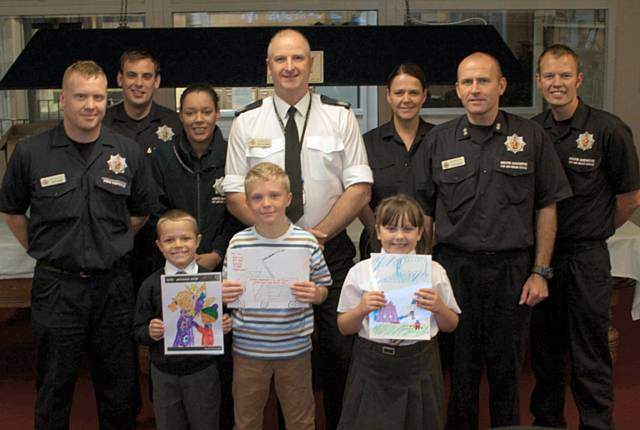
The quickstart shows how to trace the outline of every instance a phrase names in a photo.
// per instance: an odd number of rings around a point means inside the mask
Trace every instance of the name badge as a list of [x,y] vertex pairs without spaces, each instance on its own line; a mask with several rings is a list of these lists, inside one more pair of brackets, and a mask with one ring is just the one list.
[[127,182],[121,180],[109,178],[102,176],[101,179],[103,183],[120,187],[124,189],[127,185]]
[[249,140],[249,148],[270,148],[272,145],[272,140],[268,138],[253,138]]
[[66,183],[66,177],[64,173],[59,174],[46,177],[41,178],[40,180],[40,184],[42,188],[43,188],[60,184]]
[[458,157],[442,161],[441,164],[443,170],[445,170],[457,167],[463,166],[466,164],[464,156],[459,156],[461,157]]

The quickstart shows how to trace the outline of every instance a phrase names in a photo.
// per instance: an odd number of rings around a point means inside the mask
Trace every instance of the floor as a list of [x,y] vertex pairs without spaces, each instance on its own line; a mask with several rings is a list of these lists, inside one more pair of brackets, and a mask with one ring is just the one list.
[[[27,313],[13,309],[0,309],[0,336],[2,347],[0,351],[0,420],[3,429],[28,429],[33,427],[33,407],[35,396],[34,372],[30,325]],[[617,361],[614,368],[615,398],[614,418],[617,430],[636,430],[640,421],[640,373],[640,321],[631,321],[630,310],[633,293],[632,289],[619,290],[619,302],[615,309],[612,323],[620,331],[620,341]],[[72,410],[71,429],[92,429],[97,427],[95,404],[89,372],[83,371],[79,378]],[[533,377],[528,367],[524,372],[521,388],[521,415],[523,424],[528,424],[532,421],[527,408],[533,382]],[[142,384],[145,403],[143,410],[138,419],[138,429],[154,429],[153,411],[146,392],[146,383],[143,379]],[[569,429],[578,429],[578,416],[569,393],[566,410]],[[276,429],[276,416],[274,403],[272,400],[265,411],[265,430]],[[486,407],[482,409],[481,428],[489,428],[488,412]],[[486,383],[483,383],[481,400],[486,406],[487,392]],[[323,424],[319,422],[319,428],[323,429]]]

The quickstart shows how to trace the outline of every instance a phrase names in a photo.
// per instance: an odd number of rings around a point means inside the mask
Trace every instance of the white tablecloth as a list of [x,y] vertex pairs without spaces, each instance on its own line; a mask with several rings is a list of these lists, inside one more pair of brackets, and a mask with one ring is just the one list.
[[636,280],[636,285],[631,313],[632,319],[636,320],[640,319],[640,288],[637,287],[640,280],[640,227],[630,221],[628,221],[616,231],[615,235],[608,240],[612,270],[612,275],[614,276],[630,278]]
[[4,221],[4,216],[0,214],[0,279],[32,278],[35,264],[35,260],[29,256],[15,238]]

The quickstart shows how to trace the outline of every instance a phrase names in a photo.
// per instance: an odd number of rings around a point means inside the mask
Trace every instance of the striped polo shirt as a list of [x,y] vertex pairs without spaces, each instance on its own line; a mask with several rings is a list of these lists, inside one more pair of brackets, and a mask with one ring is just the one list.
[[[313,306],[305,308],[271,309],[238,308],[233,310],[233,352],[249,358],[267,360],[288,359],[297,357],[311,350],[311,336],[314,327]],[[260,236],[252,226],[236,234],[230,241],[228,250],[266,247],[273,248],[302,249],[308,251],[310,280],[320,285],[329,287],[332,283],[330,273],[317,240],[312,234],[292,224],[287,232],[279,238],[271,239]],[[227,262],[225,258],[222,274],[226,280]]]

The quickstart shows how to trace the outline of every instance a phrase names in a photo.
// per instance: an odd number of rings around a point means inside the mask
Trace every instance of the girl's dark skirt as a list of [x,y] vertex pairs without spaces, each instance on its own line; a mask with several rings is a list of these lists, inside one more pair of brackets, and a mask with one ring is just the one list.
[[443,399],[443,382],[437,338],[407,346],[393,347],[372,342],[360,337],[356,337],[345,391],[341,418],[337,430],[382,429],[441,430],[444,426]]

